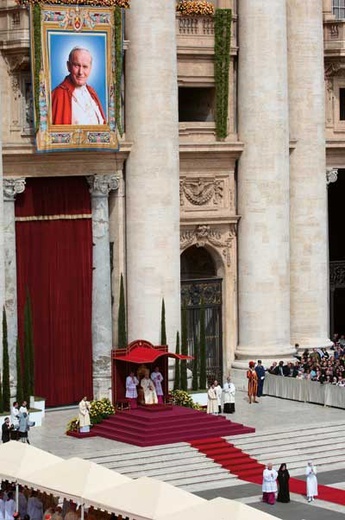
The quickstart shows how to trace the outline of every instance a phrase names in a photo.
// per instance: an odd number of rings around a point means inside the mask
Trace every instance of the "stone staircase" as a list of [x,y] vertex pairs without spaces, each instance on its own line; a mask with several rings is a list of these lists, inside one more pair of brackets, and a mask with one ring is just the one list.
[[[165,481],[191,492],[232,486],[243,484],[236,477],[186,443],[177,443],[168,445],[143,448],[130,446],[88,458],[93,461],[133,478],[148,476]],[[291,476],[304,475],[305,470],[308,460],[312,460],[317,466],[319,472],[337,469],[345,469],[344,455],[345,451],[345,421],[320,425],[312,428],[305,426],[290,428],[284,424],[289,418],[285,417],[280,428],[261,433],[224,437],[230,442],[261,463],[272,462],[276,468],[283,462],[287,463]]]
[[307,462],[312,460],[317,467],[319,472],[345,468],[344,454],[345,450],[345,421],[309,427],[305,425],[298,428],[290,428],[283,423],[288,422],[288,417],[283,417],[281,427],[282,431],[273,430],[260,433],[256,433],[246,436],[238,435],[224,438],[263,464],[270,462],[277,468],[283,463],[287,464],[291,476],[304,475]]

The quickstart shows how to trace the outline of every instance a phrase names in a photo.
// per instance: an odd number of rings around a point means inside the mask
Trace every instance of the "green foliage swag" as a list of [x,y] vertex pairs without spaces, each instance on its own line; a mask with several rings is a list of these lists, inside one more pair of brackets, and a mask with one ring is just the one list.
[[40,74],[42,59],[41,26],[41,8],[39,4],[35,4],[32,10],[33,22],[33,30],[34,52],[34,102],[35,120],[36,132],[39,128],[40,119],[39,102],[39,94]]
[[218,140],[225,139],[228,134],[228,111],[229,89],[230,44],[231,42],[231,29],[232,11],[229,9],[216,9],[215,16],[215,24],[214,28],[215,34],[214,50],[215,56],[214,71],[216,91],[216,136]]
[[186,391],[180,390],[172,390],[171,395],[173,400],[173,404],[179,406],[188,407],[194,409],[200,409],[199,405],[193,402],[191,395]]
[[123,34],[122,24],[123,16],[122,11],[120,7],[115,7],[114,12],[114,27],[115,49],[115,76],[114,80],[115,86],[115,115],[118,131],[121,136],[123,135],[123,131],[121,114],[121,87],[122,79],[123,57],[123,48],[122,50]]
[[6,311],[4,306],[3,308],[3,319],[2,323],[3,329],[3,406],[4,410],[9,411],[10,409],[10,375],[9,362],[8,339],[8,333]]
[[162,299],[161,318],[161,345],[167,345],[166,326],[166,322],[165,305],[164,298]]
[[[174,390],[178,390],[180,387],[180,361],[179,359],[175,359],[175,365],[174,384]],[[177,331],[176,336],[176,347],[175,352],[176,354],[180,354],[180,336],[179,331]]]
[[124,291],[124,287],[123,276],[121,273],[120,288],[119,304],[118,315],[118,348],[125,348],[127,345],[126,316],[125,297]]

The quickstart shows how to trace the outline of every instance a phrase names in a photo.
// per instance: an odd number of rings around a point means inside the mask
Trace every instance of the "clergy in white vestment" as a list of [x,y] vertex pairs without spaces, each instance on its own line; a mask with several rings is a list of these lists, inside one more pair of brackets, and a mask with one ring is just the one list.
[[213,384],[209,387],[207,395],[208,396],[207,407],[207,413],[210,414],[217,414],[218,412],[218,402],[217,395],[215,389],[214,384]]
[[277,491],[277,479],[278,475],[277,471],[273,468],[272,463],[268,463],[267,466],[263,472],[263,477],[262,488],[263,496],[262,501],[272,505],[275,503],[275,495]]
[[157,365],[151,375],[151,379],[153,382],[155,386],[157,396],[158,400],[158,403],[163,404],[163,393],[162,384],[163,378],[162,374],[161,374],[158,366]]
[[12,406],[11,411],[10,421],[12,425],[13,425],[15,429],[18,429],[19,425],[19,417],[18,419],[19,412],[19,408],[18,403],[19,402],[15,401]]
[[306,470],[306,478],[307,494],[307,498],[309,503],[314,500],[314,497],[318,495],[318,483],[316,475],[317,473],[316,466],[314,466],[312,462],[308,462],[308,464]]
[[7,499],[4,504],[4,511],[5,515],[4,516],[5,520],[13,520],[13,515],[15,512],[16,508],[16,504],[14,498],[13,492],[9,492],[8,495]]
[[146,374],[142,380],[141,381],[141,387],[143,388],[144,392],[144,396],[145,404],[157,404],[158,400],[154,384],[152,380],[150,379],[149,374]]
[[223,386],[222,397],[223,409],[223,413],[230,413],[230,414],[235,412],[235,395],[236,391],[235,386],[231,381],[230,377],[227,377],[227,379]]
[[218,413],[221,413],[222,411],[222,388],[219,384],[217,380],[215,380],[214,383],[214,387],[217,397],[218,409]]
[[88,401],[86,396],[80,401],[79,406],[79,428],[81,428],[92,425],[91,424],[90,413],[90,404]]
[[125,396],[128,400],[130,404],[130,408],[132,409],[136,409],[137,407],[137,400],[138,396],[137,387],[139,383],[138,379],[135,376],[133,371],[131,371],[129,375],[126,379],[126,392]]

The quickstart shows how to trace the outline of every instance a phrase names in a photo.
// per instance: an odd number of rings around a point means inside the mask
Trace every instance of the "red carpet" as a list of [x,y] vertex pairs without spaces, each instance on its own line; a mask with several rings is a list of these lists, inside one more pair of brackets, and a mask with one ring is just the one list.
[[[209,438],[201,440],[195,440],[190,442],[191,446],[197,449],[229,471],[237,476],[242,480],[260,485],[262,484],[262,474],[265,466],[222,438],[217,437],[215,438]],[[319,494],[317,498],[329,502],[335,503],[341,505],[345,505],[345,490],[338,489],[329,486],[319,485],[318,490]],[[306,484],[304,480],[290,478],[290,492],[302,495],[306,495]]]
[[105,420],[100,424],[93,426],[90,434],[85,435],[72,432],[72,436],[79,438],[93,436],[98,436],[138,446],[151,446],[181,442],[188,442],[194,439],[202,439],[211,435],[220,436],[236,435],[255,432],[254,428],[250,428],[238,423],[234,423],[222,416],[209,415],[203,412],[184,407],[176,406],[164,407],[164,410],[157,408],[163,405],[157,405],[156,411],[151,407],[147,409],[143,407],[133,410],[126,410],[119,412]]

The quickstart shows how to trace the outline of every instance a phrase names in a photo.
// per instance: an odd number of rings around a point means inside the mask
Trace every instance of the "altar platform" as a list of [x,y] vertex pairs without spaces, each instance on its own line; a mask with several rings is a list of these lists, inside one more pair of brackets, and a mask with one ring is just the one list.
[[211,415],[204,412],[185,407],[169,405],[153,405],[140,407],[136,409],[119,411],[99,424],[94,426],[89,434],[70,433],[73,437],[82,438],[93,437],[97,436],[125,443],[143,447],[182,442],[188,442],[192,440],[214,437],[220,437],[253,433],[255,429],[229,420],[223,416]]

